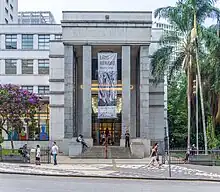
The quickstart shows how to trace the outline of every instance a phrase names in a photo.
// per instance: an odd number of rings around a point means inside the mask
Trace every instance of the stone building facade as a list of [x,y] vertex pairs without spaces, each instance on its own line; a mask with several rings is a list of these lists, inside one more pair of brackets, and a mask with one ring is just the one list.
[[[68,143],[73,140],[79,134],[83,134],[90,146],[100,144],[100,134],[108,128],[112,137],[114,145],[123,146],[125,141],[123,141],[125,129],[129,130],[132,140],[141,140],[144,144],[146,149],[149,149],[150,142],[161,141],[164,139],[164,86],[162,81],[158,86],[153,85],[153,81],[150,70],[150,55],[158,46],[158,41],[162,33],[161,29],[152,29],[152,12],[84,12],[64,11],[61,23],[62,29],[62,40],[52,40],[50,44],[50,75],[49,79],[50,89],[50,140],[56,140],[65,152],[68,148]],[[111,119],[101,119],[97,118],[98,96],[99,87],[97,73],[98,60],[97,55],[102,52],[109,52],[117,53],[117,118]]]

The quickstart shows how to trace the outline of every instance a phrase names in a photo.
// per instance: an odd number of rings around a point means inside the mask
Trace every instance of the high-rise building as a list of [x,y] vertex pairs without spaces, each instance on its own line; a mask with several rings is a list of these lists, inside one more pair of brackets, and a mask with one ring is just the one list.
[[18,0],[0,0],[0,24],[10,24],[17,23],[18,21]]

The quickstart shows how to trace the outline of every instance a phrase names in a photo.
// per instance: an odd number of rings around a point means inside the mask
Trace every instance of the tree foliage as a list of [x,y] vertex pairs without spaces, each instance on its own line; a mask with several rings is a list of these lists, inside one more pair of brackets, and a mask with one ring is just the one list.
[[181,75],[177,77],[170,82],[168,88],[168,123],[170,135],[170,141],[171,147],[185,147],[185,145],[187,137],[187,110],[186,89],[186,80],[185,76]]
[[[176,74],[180,74],[180,71],[185,70],[185,74],[189,76],[188,96],[190,97],[192,110],[191,119],[193,119],[191,123],[192,128],[195,128],[195,101],[195,97],[193,94],[193,80],[195,80],[196,72],[196,49],[198,45],[199,61],[201,69],[203,92],[205,96],[205,114],[207,120],[211,115],[213,130],[210,130],[209,139],[212,139],[219,134],[220,120],[220,57],[219,50],[220,46],[219,29],[219,25],[210,27],[208,29],[203,26],[205,19],[212,18],[219,20],[220,16],[220,10],[215,7],[216,0],[179,0],[175,6],[170,6],[157,9],[154,14],[155,18],[161,18],[166,20],[176,29],[173,31],[169,31],[163,34],[160,41],[161,47],[153,53],[151,60],[151,69],[156,83],[163,79],[165,71],[168,71],[169,77],[168,100],[168,115],[171,140],[172,144],[176,146],[183,146],[187,138],[187,114],[186,91],[187,83],[186,79],[183,75],[181,79],[177,79]],[[196,18],[199,44],[193,43],[193,41],[191,33],[194,26],[194,14],[196,14]],[[202,126],[200,117],[199,122],[200,130]],[[192,134],[192,140],[195,141],[195,134]],[[176,53],[176,57],[172,56]]]
[[1,83],[0,88],[0,129],[4,130],[8,135],[9,133],[9,129],[18,129],[23,127],[23,121],[27,122],[32,120],[37,111],[38,110],[40,101],[37,95],[33,93],[31,93],[26,90],[20,89],[20,87],[16,85],[8,84],[2,85]]

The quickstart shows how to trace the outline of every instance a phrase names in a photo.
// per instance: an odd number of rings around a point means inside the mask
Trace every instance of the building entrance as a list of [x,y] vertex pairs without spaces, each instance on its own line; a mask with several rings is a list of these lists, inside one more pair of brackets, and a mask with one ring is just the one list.
[[98,119],[94,117],[97,121],[92,123],[92,135],[94,143],[94,145],[102,145],[104,140],[103,134],[105,134],[106,130],[108,130],[110,135],[109,140],[109,145],[120,145],[121,131],[121,118],[113,119]]
[[110,135],[110,137],[109,144],[119,146],[120,144],[122,122],[121,117],[121,111],[122,99],[121,95],[118,95],[117,102],[117,118],[113,119],[98,119],[98,95],[93,95],[92,98],[92,136],[94,143],[94,145],[102,145],[103,143],[102,135],[108,130]]

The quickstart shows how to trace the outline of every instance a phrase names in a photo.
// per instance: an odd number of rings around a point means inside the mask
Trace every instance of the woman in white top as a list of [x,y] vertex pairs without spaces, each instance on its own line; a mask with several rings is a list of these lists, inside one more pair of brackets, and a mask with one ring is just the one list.
[[40,147],[41,146],[37,145],[36,152],[36,165],[40,165],[40,152],[41,154],[40,150]]

